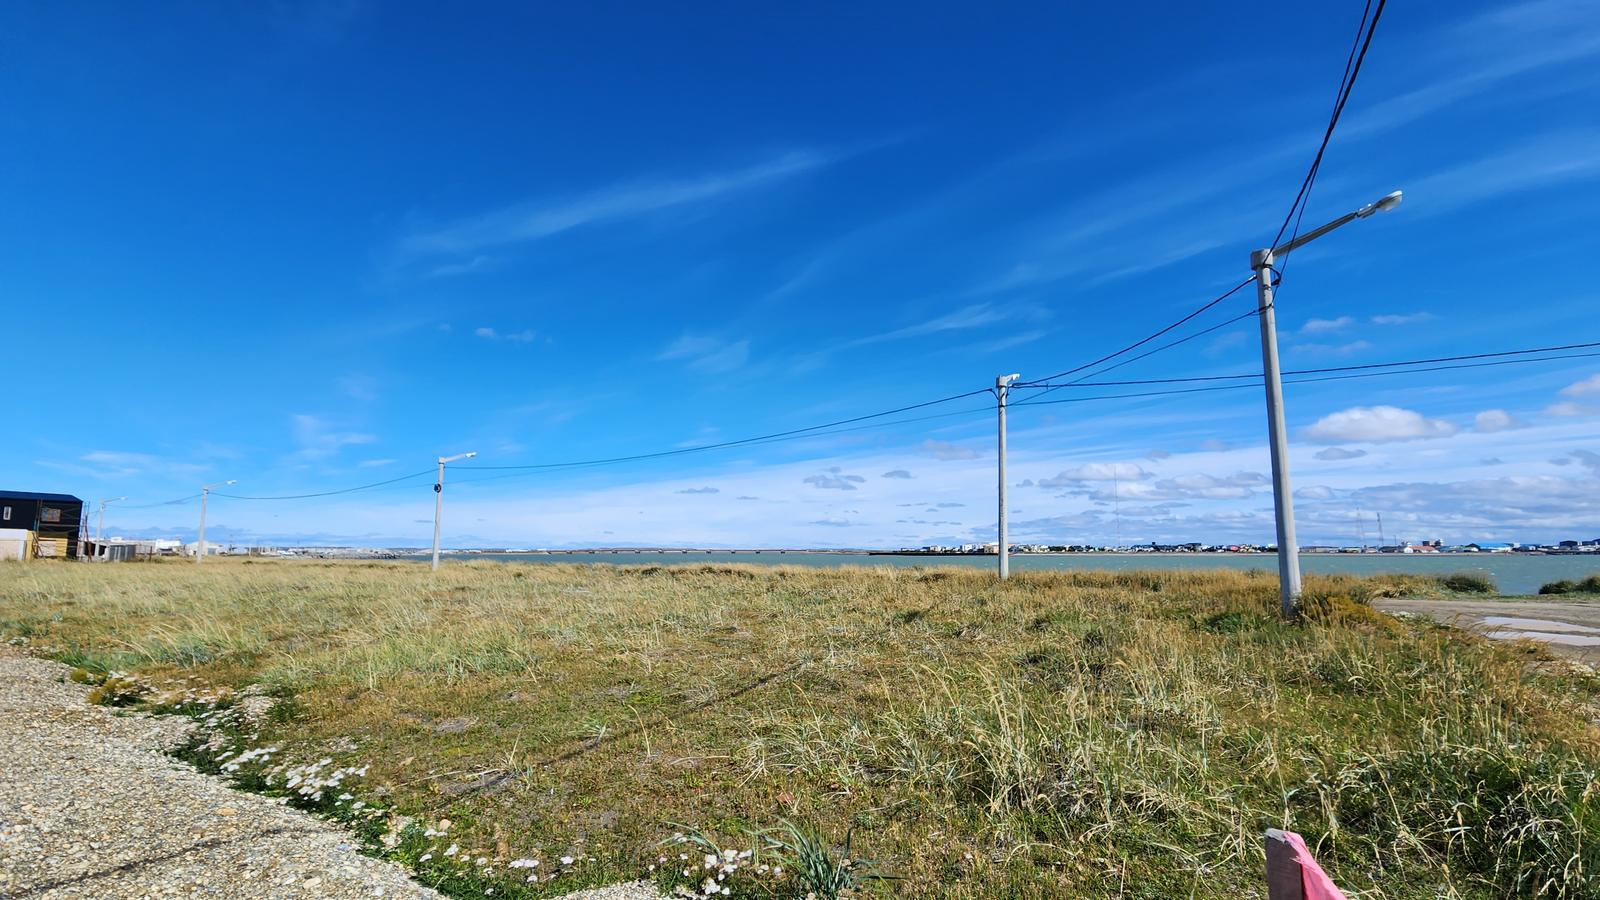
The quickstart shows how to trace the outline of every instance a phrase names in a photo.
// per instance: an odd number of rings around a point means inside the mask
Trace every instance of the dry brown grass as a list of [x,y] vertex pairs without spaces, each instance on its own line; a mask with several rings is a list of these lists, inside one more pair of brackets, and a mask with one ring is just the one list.
[[356,741],[336,758],[371,764],[366,791],[383,790],[403,812],[455,820],[454,840],[488,856],[581,850],[602,860],[584,879],[638,872],[678,822],[734,842],[788,819],[841,838],[852,825],[859,851],[902,878],[883,893],[959,896],[1248,896],[1259,887],[1261,829],[1284,825],[1309,836],[1341,882],[1374,897],[1593,895],[1600,820],[1587,783],[1600,751],[1591,715],[1592,679],[1529,674],[1513,654],[1438,627],[1398,623],[1364,605],[1371,595],[1440,590],[1428,579],[1311,578],[1312,622],[1287,626],[1274,618],[1276,581],[1246,572],[1022,573],[1004,585],[974,570],[454,564],[434,574],[412,563],[221,561],[193,564],[0,566],[0,633],[91,669],[196,677],[231,688],[262,682],[292,700],[263,736],[309,758]]

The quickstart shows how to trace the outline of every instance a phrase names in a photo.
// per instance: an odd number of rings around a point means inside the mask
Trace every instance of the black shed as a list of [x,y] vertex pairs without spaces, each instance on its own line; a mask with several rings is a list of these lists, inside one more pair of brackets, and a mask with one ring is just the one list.
[[0,490],[0,529],[18,529],[35,532],[36,542],[51,541],[59,544],[66,558],[73,559],[78,556],[80,530],[83,519],[83,501],[75,496],[64,494]]

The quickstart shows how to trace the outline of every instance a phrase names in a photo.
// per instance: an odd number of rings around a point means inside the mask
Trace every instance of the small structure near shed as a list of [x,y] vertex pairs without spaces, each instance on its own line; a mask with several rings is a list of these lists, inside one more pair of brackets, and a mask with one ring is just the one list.
[[114,562],[134,560],[142,554],[139,542],[120,540],[85,540],[85,557],[92,561]]
[[73,495],[20,491],[0,491],[0,530],[27,532],[19,555],[23,558],[40,557],[77,558],[80,548],[80,532],[83,519],[83,501]]

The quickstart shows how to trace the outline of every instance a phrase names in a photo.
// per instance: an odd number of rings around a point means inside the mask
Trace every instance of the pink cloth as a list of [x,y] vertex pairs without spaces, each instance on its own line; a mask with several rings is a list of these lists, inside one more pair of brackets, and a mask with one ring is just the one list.
[[1323,870],[1317,862],[1301,836],[1296,833],[1285,831],[1284,834],[1287,841],[1294,849],[1301,866],[1304,900],[1348,900]]

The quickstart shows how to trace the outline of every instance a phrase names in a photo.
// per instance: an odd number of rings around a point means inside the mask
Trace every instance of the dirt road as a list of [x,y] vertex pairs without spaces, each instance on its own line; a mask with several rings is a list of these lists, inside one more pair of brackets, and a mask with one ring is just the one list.
[[1600,665],[1600,600],[1445,600],[1388,599],[1375,601],[1373,605],[1384,612],[1423,615],[1445,624],[1477,631],[1492,639],[1528,638],[1546,644],[1552,652],[1595,665]]

